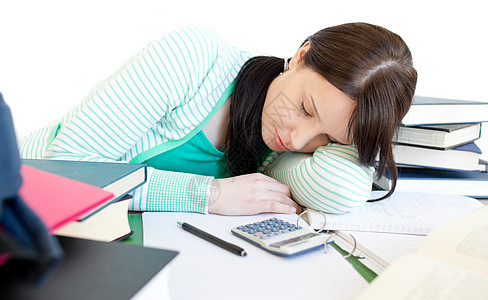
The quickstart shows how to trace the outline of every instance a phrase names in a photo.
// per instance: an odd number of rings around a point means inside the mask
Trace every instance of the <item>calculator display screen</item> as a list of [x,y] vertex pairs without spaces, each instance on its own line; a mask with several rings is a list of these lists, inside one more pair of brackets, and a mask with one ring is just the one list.
[[273,247],[280,248],[286,246],[290,246],[294,244],[299,244],[304,242],[308,239],[319,235],[321,234],[315,233],[309,233],[307,234],[289,239],[271,244],[269,245]]

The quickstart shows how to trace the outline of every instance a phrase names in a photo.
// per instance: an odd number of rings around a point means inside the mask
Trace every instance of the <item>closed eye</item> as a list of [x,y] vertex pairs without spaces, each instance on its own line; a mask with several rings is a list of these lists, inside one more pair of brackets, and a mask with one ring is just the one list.
[[303,101],[300,106],[300,113],[304,116],[308,118],[313,116],[310,113],[309,114],[305,108],[304,103]]

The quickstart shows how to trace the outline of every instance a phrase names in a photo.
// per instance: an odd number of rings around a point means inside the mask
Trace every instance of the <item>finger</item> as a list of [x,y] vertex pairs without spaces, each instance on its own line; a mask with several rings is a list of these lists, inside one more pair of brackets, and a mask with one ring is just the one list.
[[270,177],[267,177],[264,181],[260,181],[256,183],[258,188],[262,190],[266,190],[270,191],[284,194],[288,196],[289,197],[291,196],[289,187],[287,185],[283,184],[276,180]]
[[277,201],[286,205],[290,206],[295,207],[296,211],[296,213],[301,213],[302,211],[302,207],[292,199],[291,198],[279,193],[274,193],[274,194],[271,199],[272,200]]
[[255,185],[251,195],[249,196],[257,200],[278,201],[284,204],[293,205],[296,203],[291,197],[289,188],[285,185],[275,185],[267,184],[260,186],[263,183]]
[[262,187],[272,191],[281,192],[290,196],[290,192],[288,186],[269,176],[265,175],[261,173],[254,173],[252,174],[242,175],[245,176],[250,176],[247,178],[252,178],[252,179],[265,184]]
[[302,207],[294,201],[290,199],[289,200],[282,202],[283,201],[278,201],[278,202],[282,203],[291,207],[293,207],[295,208],[295,212],[297,213],[301,213],[302,211]]
[[250,173],[252,174],[241,175],[241,176],[254,181],[261,181],[273,183],[279,183],[279,181],[262,173]]
[[261,196],[258,198],[269,200],[274,200],[277,194],[278,195],[282,195],[281,199],[282,198],[287,198],[291,200],[291,195],[289,187],[283,184],[262,183],[257,185],[256,188],[259,189]]
[[256,210],[257,210],[262,213],[281,213],[290,214],[297,213],[297,209],[295,206],[291,206],[286,204],[284,204],[278,201],[256,201],[256,207],[255,205]]
[[302,207],[295,202],[294,200],[287,196],[281,193],[271,192],[265,192],[267,193],[262,193],[261,197],[259,199],[255,199],[262,202],[278,202],[284,205],[286,205],[290,207],[294,207],[296,212],[299,213],[302,211]]
[[288,196],[280,192],[269,191],[264,193],[263,193],[261,198],[260,199],[264,201],[277,201],[283,204],[291,206],[296,206],[296,202]]
[[272,183],[278,183],[280,182],[275,179],[262,173],[251,173],[253,174],[242,175],[245,176],[249,176],[256,180],[261,180]]

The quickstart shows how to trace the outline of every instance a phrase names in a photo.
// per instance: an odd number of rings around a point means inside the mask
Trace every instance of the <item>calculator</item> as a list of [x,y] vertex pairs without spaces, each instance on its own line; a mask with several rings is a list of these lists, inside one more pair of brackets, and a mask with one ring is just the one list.
[[232,233],[241,238],[258,246],[271,253],[282,256],[289,256],[302,253],[323,246],[330,234],[318,233],[308,228],[304,228],[277,218],[271,218],[265,220],[236,227],[231,229]]

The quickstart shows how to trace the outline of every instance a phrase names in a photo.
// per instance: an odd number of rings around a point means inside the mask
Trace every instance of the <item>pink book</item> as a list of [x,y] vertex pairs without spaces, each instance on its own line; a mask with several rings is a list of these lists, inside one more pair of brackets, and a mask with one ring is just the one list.
[[87,184],[64,177],[30,167],[22,164],[20,172],[24,181],[18,192],[20,196],[23,200],[41,220],[51,233],[70,222],[78,220],[87,212],[107,201],[109,201],[113,198],[113,194],[98,187]]
[[6,263],[9,259],[10,255],[10,253],[2,253],[4,254],[0,254],[0,266],[1,266]]

